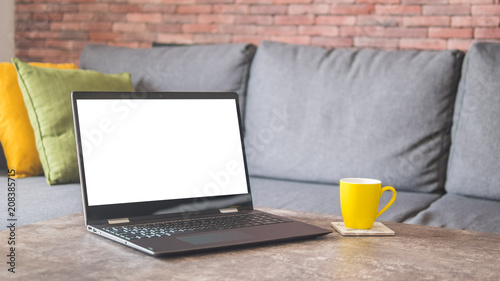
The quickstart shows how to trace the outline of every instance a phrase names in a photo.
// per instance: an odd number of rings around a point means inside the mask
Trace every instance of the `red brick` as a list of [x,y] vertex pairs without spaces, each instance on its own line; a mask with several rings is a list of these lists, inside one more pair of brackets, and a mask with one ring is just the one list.
[[449,0],[449,4],[487,4],[498,3],[498,0]]
[[402,0],[402,4],[406,5],[411,4],[448,4],[448,0]]
[[212,4],[229,3],[233,3],[233,0],[198,0],[195,2],[200,3],[208,3]]
[[108,42],[107,45],[110,46],[122,47],[133,48],[138,48],[140,46],[139,42]]
[[266,38],[265,36],[255,35],[242,35],[236,34],[232,36],[232,38],[231,42],[234,43],[248,43],[256,45],[259,45],[262,40],[267,40],[271,38]]
[[150,4],[146,4],[141,6],[143,11],[146,12],[151,12],[170,13],[174,13],[176,12],[177,6],[175,5],[162,5]]
[[466,5],[424,5],[423,8],[423,15],[469,15],[471,11],[471,10],[470,6]]
[[15,5],[15,8],[16,12],[25,12],[42,11],[46,11],[48,7],[46,4],[21,4],[19,3]]
[[377,26],[341,26],[340,31],[341,37],[353,37],[357,36],[370,37],[381,37],[385,36],[385,27]]
[[109,11],[109,8],[110,4],[106,3],[91,3],[87,4],[79,4],[78,7],[78,11],[85,12],[105,12]]
[[39,49],[32,48],[28,50],[28,55],[32,57],[57,57],[61,56],[64,52],[62,50],[56,49],[51,49],[47,48]]
[[384,15],[359,15],[357,18],[357,25],[365,25],[386,26],[398,26],[402,25],[403,18],[402,16]]
[[328,14],[330,10],[330,6],[326,4],[317,4],[301,5],[293,4],[288,7],[288,14],[292,15],[303,14]]
[[203,14],[198,16],[198,18],[197,22],[200,23],[204,24],[209,23],[217,23],[230,24],[234,23],[235,20],[234,15],[213,14],[212,14]]
[[66,22],[69,21],[88,21],[92,20],[94,16],[93,13],[65,13],[62,20]]
[[76,4],[71,4],[51,3],[47,3],[47,9],[44,11],[49,12],[75,12],[79,11],[79,9],[80,5],[87,5],[91,7],[96,4],[79,4],[75,3]]
[[354,43],[352,38],[332,37],[327,37],[315,36],[311,38],[311,44],[313,45],[325,47],[329,48],[336,47],[352,47]]
[[[52,0],[53,2],[70,3],[83,2],[81,3],[85,2],[89,3],[90,2],[95,2],[95,0],[62,0],[56,1]],[[33,2],[49,2],[46,0],[36,0]],[[20,1],[26,2],[26,0],[22,0]]]
[[56,32],[54,37],[60,39],[83,40],[89,39],[89,32],[87,31],[58,31],[60,32]]
[[82,22],[81,24],[81,28],[82,30],[97,31],[111,31],[112,27],[112,23],[110,22]]
[[92,40],[109,40],[111,41],[120,39],[121,35],[121,33],[117,32],[90,32],[89,34],[89,38]]
[[473,29],[471,28],[448,28],[430,27],[429,30],[429,37],[432,38],[472,38],[473,36]]
[[250,14],[286,14],[287,12],[287,6],[285,5],[253,5],[251,6],[250,7]]
[[327,15],[329,16],[317,16],[315,20],[315,24],[319,24],[338,25],[352,25],[356,24],[356,16],[331,16]]
[[196,0],[162,0],[161,3],[168,4],[192,4],[196,3]]
[[218,27],[217,25],[209,24],[183,24],[182,27],[182,31],[186,33],[206,33],[214,32],[218,31]]
[[467,51],[475,41],[476,40],[470,39],[449,39],[447,43],[447,49],[456,49],[460,50]]
[[140,22],[157,23],[161,23],[162,21],[162,14],[160,13],[127,13],[126,16],[127,21],[132,22]]
[[312,3],[312,0],[274,0],[274,3],[277,4],[295,4],[300,3],[305,4]]
[[339,28],[335,26],[326,26],[316,25],[314,26],[299,26],[298,29],[298,34],[301,35],[308,35],[327,36],[339,36],[340,32],[339,33]]
[[368,14],[372,14],[374,10],[374,5],[364,4],[360,4],[362,5],[333,5],[331,11],[332,14],[343,15],[355,15]]
[[33,39],[18,37],[15,38],[16,48],[25,47],[25,46],[29,48],[45,48],[46,46],[46,41],[48,40],[42,39]]
[[198,34],[194,35],[194,41],[195,43],[206,44],[217,44],[230,43],[231,39],[231,36],[226,34]]
[[282,35],[280,34],[287,35],[296,35],[297,33],[297,27],[295,26],[258,26],[257,33],[263,35]]
[[275,16],[274,21],[275,25],[310,25],[314,24],[314,15],[287,15],[285,16]]
[[382,14],[401,15],[419,15],[421,12],[421,6],[413,5],[376,5],[375,8],[375,13],[378,14]]
[[435,50],[441,50],[446,49],[447,45],[446,40],[444,39],[416,38],[401,38],[400,41],[399,45],[400,49],[412,49]]
[[172,23],[196,23],[197,17],[196,15],[186,14],[164,14],[163,17],[163,22]]
[[152,42],[139,42],[139,48],[148,48],[148,49],[152,47]]
[[405,17],[403,20],[403,26],[412,27],[416,27],[437,26],[449,26],[450,24],[450,17],[448,16],[417,16],[415,17]]
[[386,37],[420,37],[424,38],[427,37],[427,28],[396,28],[390,27],[386,29]]
[[273,36],[272,35],[271,40],[286,43],[295,44],[299,44],[306,45],[310,44],[311,38],[308,36]]
[[101,21],[122,22],[126,22],[127,20],[126,18],[127,14],[125,13],[94,13],[94,20],[97,21]]
[[238,5],[233,4],[229,5],[215,5],[213,8],[213,12],[215,13],[228,14],[247,14],[249,11],[249,5]]
[[139,3],[143,4],[147,3],[151,3],[155,4],[160,3],[163,1],[161,0],[127,0],[127,2],[132,3]]
[[473,15],[500,15],[500,5],[473,5],[471,9],[472,16]]
[[110,12],[129,13],[127,12],[141,12],[142,10],[141,5],[135,4],[110,4],[109,9]]
[[500,29],[498,28],[476,28],[474,34],[474,38],[479,39],[500,39]]
[[53,30],[80,30],[81,28],[81,26],[79,22],[52,22],[50,25],[50,29]]
[[31,14],[31,19],[38,22],[43,21],[61,21],[63,17],[63,13],[61,12],[54,12],[50,13],[44,12],[35,12]]
[[357,0],[314,0],[314,3],[319,3],[336,4],[353,4],[357,2]]
[[355,2],[359,4],[399,4],[401,0],[356,0]]
[[[26,49],[19,47],[15,50],[16,57],[23,59],[23,57],[28,57],[28,53],[29,49]],[[34,60],[28,59],[24,59],[24,61],[32,61]]]
[[17,30],[15,33],[15,37],[16,39],[18,38],[37,39],[42,39],[53,38],[57,38],[57,33],[52,31],[21,31]]
[[146,24],[144,23],[133,23],[115,22],[117,23],[113,23],[112,28],[113,31],[132,32],[136,32],[145,31],[146,29]]
[[168,24],[162,23],[160,24],[148,24],[146,28],[147,30],[152,32],[169,33],[181,33],[181,24]]
[[236,0],[235,2],[238,4],[273,4],[274,2],[274,0]]
[[121,40],[126,41],[144,41],[151,42],[155,40],[157,34],[145,32],[126,32],[121,35]]
[[204,14],[211,13],[212,11],[212,6],[210,5],[179,5],[177,9],[177,13],[180,14]]
[[271,25],[273,22],[273,16],[269,15],[239,15],[235,16],[235,23],[238,24],[252,24],[267,25]]
[[186,44],[190,44],[194,42],[193,35],[194,34],[172,34],[162,33],[157,35],[155,42],[165,43]]
[[73,49],[73,41],[66,41],[56,40],[48,39],[50,40],[46,40],[45,45],[47,47],[51,47],[63,49],[69,49],[69,50]]
[[392,49],[396,49],[397,48],[399,43],[398,39],[379,38],[367,37],[357,37],[355,38],[354,39],[354,45],[355,47],[359,47],[366,48],[366,47],[373,48]]
[[451,26],[456,27],[498,27],[500,23],[500,18],[496,16],[473,16],[475,17],[469,16],[457,16],[451,18]]
[[233,34],[256,34],[257,32],[257,27],[254,25],[220,25],[218,30],[222,33]]

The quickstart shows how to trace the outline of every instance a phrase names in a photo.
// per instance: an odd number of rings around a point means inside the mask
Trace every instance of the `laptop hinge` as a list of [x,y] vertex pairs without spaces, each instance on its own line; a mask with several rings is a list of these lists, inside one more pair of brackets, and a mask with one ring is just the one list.
[[233,213],[238,212],[238,209],[236,208],[225,208],[223,209],[219,209],[220,213]]
[[107,220],[109,224],[115,224],[128,223],[130,222],[128,218],[120,218],[116,219],[111,219]]

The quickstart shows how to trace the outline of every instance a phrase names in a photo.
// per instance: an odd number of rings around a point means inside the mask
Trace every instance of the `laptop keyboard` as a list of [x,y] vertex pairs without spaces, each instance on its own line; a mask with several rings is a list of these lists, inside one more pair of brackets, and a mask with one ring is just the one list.
[[210,231],[239,228],[271,224],[284,223],[286,221],[277,217],[271,216],[265,213],[253,213],[251,214],[240,214],[227,216],[211,217],[183,220],[154,223],[135,225],[117,226],[103,227],[102,230],[127,240],[132,240],[156,237],[168,236],[176,234],[183,234],[202,231]]

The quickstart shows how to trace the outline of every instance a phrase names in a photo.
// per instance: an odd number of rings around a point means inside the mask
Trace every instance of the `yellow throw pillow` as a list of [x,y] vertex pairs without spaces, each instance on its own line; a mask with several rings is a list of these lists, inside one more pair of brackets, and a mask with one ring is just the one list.
[[[14,169],[17,177],[24,177],[40,175],[43,171],[36,146],[34,133],[29,119],[28,114],[18,82],[16,69],[12,63],[0,63],[0,141],[3,147],[4,153],[7,161],[8,169]],[[75,64],[29,63],[32,65],[40,67],[46,67],[62,69],[78,69]]]

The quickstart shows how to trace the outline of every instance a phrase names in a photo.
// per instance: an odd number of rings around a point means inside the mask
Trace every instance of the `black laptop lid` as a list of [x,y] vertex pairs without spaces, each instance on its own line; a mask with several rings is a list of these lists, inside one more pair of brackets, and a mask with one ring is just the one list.
[[95,221],[117,218],[127,218],[216,212],[225,208],[252,209],[252,204],[242,136],[237,93],[211,93],[74,92],[72,98],[76,140],[86,221]]

